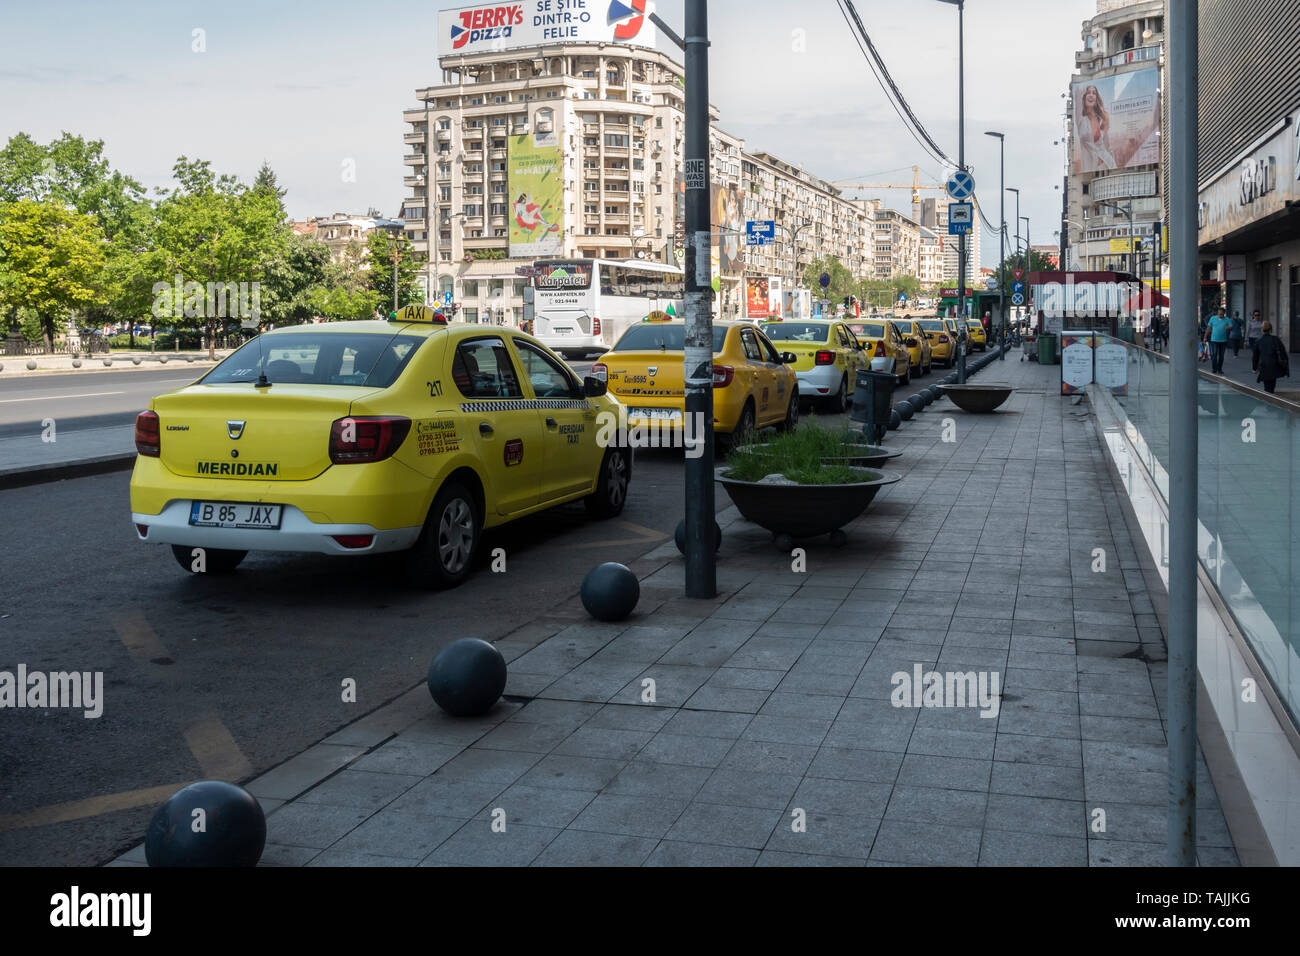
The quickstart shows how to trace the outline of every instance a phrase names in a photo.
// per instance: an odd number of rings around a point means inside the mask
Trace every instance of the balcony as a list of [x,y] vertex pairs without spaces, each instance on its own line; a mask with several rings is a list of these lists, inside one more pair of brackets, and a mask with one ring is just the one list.
[[425,183],[425,176],[421,175],[416,175],[414,176],[408,176],[403,178],[403,185],[409,187],[423,186]]
[[466,162],[484,161],[484,154],[481,148],[475,149],[467,149],[463,154],[463,160]]
[[426,138],[426,133],[422,131],[420,132],[412,132],[404,134],[403,142],[407,144],[423,144]]
[[435,132],[438,142],[450,142],[452,138],[452,132],[448,129],[440,129]]
[[422,152],[403,155],[403,165],[424,165],[426,161],[426,154]]
[[506,148],[494,148],[490,150],[490,159],[495,160],[503,160],[507,159],[508,151]]

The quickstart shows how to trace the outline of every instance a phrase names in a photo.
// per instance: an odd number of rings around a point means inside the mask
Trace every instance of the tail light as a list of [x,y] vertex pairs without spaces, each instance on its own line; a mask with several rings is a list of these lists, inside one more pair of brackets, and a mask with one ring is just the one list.
[[815,355],[815,365],[829,365],[834,364],[835,358],[834,353],[829,350],[818,350]]
[[713,388],[719,388],[726,387],[732,382],[734,375],[734,371],[733,367],[716,364],[712,366],[713,380]]
[[411,428],[411,419],[398,416],[352,416],[336,420],[332,425],[329,446],[330,460],[336,464],[377,462],[390,457],[402,443]]
[[134,439],[136,448],[139,455],[151,457],[160,457],[160,429],[158,415],[152,411],[144,411],[137,416],[135,427]]
[[874,358],[883,358],[887,357],[883,340],[877,340],[875,347]]
[[589,370],[589,375],[594,378],[607,382],[608,378],[608,372],[607,365],[603,363],[594,363]]
[[601,323],[599,318],[593,316],[592,321],[592,336],[598,336],[601,334]]

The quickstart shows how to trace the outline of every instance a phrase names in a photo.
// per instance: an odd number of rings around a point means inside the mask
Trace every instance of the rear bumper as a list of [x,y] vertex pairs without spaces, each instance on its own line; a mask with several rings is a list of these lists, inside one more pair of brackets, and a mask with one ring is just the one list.
[[[284,505],[280,530],[194,527],[189,524],[190,501],[171,501],[159,514],[132,513],[132,522],[147,529],[144,535],[136,528],[139,539],[152,544],[165,544],[233,550],[299,552],[344,555],[370,554],[408,549],[415,543],[421,531],[421,526],[382,530],[366,524],[329,524],[313,522],[298,507]],[[333,535],[374,535],[371,544],[364,548],[346,548],[335,541]]]
[[536,336],[544,345],[556,352],[562,354],[569,352],[602,352],[607,351],[607,347],[601,340],[599,336],[589,334],[567,335],[557,335],[545,334]]
[[799,391],[801,398],[832,397],[838,390],[842,376],[840,369],[833,365],[825,365],[806,370],[796,370]]

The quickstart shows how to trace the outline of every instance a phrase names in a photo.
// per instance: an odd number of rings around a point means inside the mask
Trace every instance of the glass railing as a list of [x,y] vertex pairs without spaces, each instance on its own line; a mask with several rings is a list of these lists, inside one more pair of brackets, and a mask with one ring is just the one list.
[[[1294,721],[1300,723],[1300,619],[1296,583],[1300,567],[1300,406],[1198,370],[1198,558]],[[1126,415],[1128,437],[1163,498],[1168,501],[1169,400],[1170,368],[1168,357],[1127,343],[1128,377],[1126,393],[1113,396]]]

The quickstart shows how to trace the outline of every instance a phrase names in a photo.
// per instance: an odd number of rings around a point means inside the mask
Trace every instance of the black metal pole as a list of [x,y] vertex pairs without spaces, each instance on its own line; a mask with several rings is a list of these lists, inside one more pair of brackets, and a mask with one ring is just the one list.
[[713,383],[712,362],[710,176],[709,171],[709,116],[707,0],[687,0],[685,7],[685,224],[686,234],[684,299],[685,325],[684,360],[686,431],[701,447],[689,449],[685,463],[686,595],[695,599],[716,597],[714,477]]
[[[966,309],[966,256],[967,250],[966,235],[964,231],[959,237],[958,298],[959,328],[962,347],[959,354],[958,375],[958,384],[966,383],[966,354],[965,342],[968,336]],[[962,172],[966,171],[964,152],[965,147],[964,130],[964,0],[958,0],[959,22],[959,167]]]
[[1001,323],[1001,345],[999,359],[1005,362],[1006,352],[1007,330],[1005,263],[1004,241],[1005,237],[1005,145],[1004,136],[999,136],[1000,150],[1000,230],[999,239],[1000,261],[999,289],[1000,293],[999,304]]

